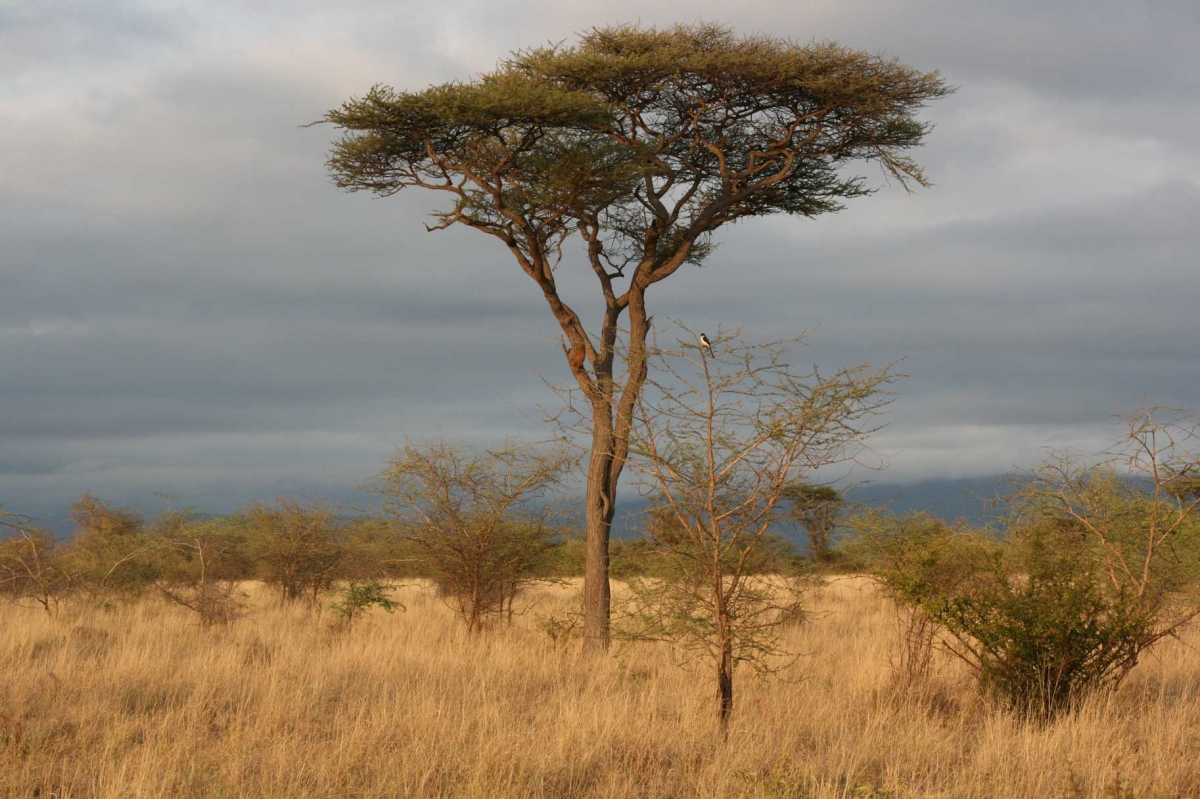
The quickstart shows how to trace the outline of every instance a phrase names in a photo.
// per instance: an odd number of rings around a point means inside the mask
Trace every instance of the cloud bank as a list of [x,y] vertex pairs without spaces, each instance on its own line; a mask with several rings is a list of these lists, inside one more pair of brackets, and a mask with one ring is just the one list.
[[[412,3],[151,3],[31,2],[0,10],[0,500],[12,509],[49,513],[85,490],[144,506],[158,489],[215,510],[282,493],[345,495],[376,471],[404,438],[443,434],[478,442],[542,432],[528,411],[554,399],[538,378],[565,376],[554,323],[534,287],[487,237],[465,230],[426,234],[421,224],[436,198],[411,193],[383,201],[337,192],[322,166],[332,129],[299,127],[377,82],[410,89],[476,74],[512,50],[608,23],[670,24],[679,20],[668,3],[469,3],[446,7]],[[1200,408],[1200,268],[1200,75],[1194,54],[1200,23],[1194,2],[1075,4],[866,0],[796,4],[752,0],[737,7],[701,1],[688,14],[803,40],[832,39],[941,71],[960,91],[928,109],[936,129],[919,155],[936,187],[910,195],[868,172],[879,193],[819,220],[769,219],[724,230],[712,259],[652,290],[653,313],[703,328],[740,325],[755,339],[811,332],[804,357],[823,364],[904,359],[901,392],[876,443],[892,480],[991,474],[1034,463],[1043,444],[1099,448],[1113,433],[1108,416],[1142,400]],[[565,280],[580,311],[594,317],[595,292],[583,273]]]

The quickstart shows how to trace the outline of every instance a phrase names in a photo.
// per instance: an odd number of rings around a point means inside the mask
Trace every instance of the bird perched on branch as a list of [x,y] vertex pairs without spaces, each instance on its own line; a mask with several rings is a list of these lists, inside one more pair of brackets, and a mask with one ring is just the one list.
[[712,346],[709,340],[705,334],[701,333],[699,338],[702,350],[707,349],[710,355],[712,354]]

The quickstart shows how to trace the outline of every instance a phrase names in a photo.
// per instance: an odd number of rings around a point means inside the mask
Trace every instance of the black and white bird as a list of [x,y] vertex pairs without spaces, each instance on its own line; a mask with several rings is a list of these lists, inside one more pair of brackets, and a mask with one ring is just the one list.
[[705,334],[701,333],[699,337],[700,342],[702,349],[707,349],[710,355],[712,354],[712,346],[709,340]]

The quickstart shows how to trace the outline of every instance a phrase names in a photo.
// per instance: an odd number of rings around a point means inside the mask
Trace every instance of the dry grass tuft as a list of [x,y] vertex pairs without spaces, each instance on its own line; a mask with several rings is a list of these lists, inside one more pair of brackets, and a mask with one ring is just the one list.
[[1200,796],[1200,637],[1194,629],[1149,656],[1120,691],[1047,726],[1028,725],[983,703],[956,665],[939,661],[926,685],[898,689],[888,664],[896,658],[896,626],[890,608],[862,579],[847,579],[825,586],[814,596],[812,622],[788,631],[790,648],[806,653],[779,678],[761,681],[740,673],[734,719],[726,745],[715,734],[711,692],[703,673],[680,669],[664,648],[644,644],[590,665],[547,635],[537,619],[571,612],[576,588],[544,589],[512,629],[469,638],[434,594],[411,586],[397,593],[409,611],[390,616],[379,612],[343,635],[304,608],[278,607],[262,588],[251,588],[256,611],[231,626],[202,629],[185,610],[150,601],[109,611],[67,608],[59,618],[5,606],[0,613],[0,796],[45,798],[254,797],[759,797],[777,799],[959,797],[1028,799],[1119,795],[1149,799]]

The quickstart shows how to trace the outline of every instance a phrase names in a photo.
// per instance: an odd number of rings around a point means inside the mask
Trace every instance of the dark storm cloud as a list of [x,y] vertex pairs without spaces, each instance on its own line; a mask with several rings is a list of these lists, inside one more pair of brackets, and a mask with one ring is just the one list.
[[[529,408],[554,400],[537,376],[563,377],[555,327],[537,290],[491,240],[470,230],[425,234],[421,223],[439,198],[411,194],[383,200],[336,192],[323,172],[332,129],[299,127],[378,81],[408,88],[471,75],[508,51],[608,22],[671,23],[670,5],[618,1],[598,18],[590,5],[467,3],[454,9],[382,2],[269,4],[38,3],[0,9],[0,340],[0,496],[12,508],[59,508],[84,489],[143,504],[158,489],[216,508],[288,491],[350,496],[405,437],[443,433],[486,443],[513,431],[543,435]],[[1191,133],[1200,121],[1195,4],[1165,0],[1153,3],[749,2],[734,12],[707,0],[689,12],[738,27],[887,51],[922,68],[939,68],[962,90],[928,109],[938,128],[918,156],[937,185],[910,197],[867,169],[881,193],[819,220],[769,220],[722,231],[716,256],[652,291],[653,313],[707,328],[741,325],[761,339],[812,330],[800,358],[826,364],[901,359],[905,379],[877,449],[888,456],[889,478],[994,473],[1030,463],[1043,443],[1099,445],[1112,433],[1107,416],[1142,399],[1200,407],[1199,323],[1191,308],[1200,292],[1200,149]],[[562,268],[563,287],[586,319],[596,317],[594,290],[575,253]]]

